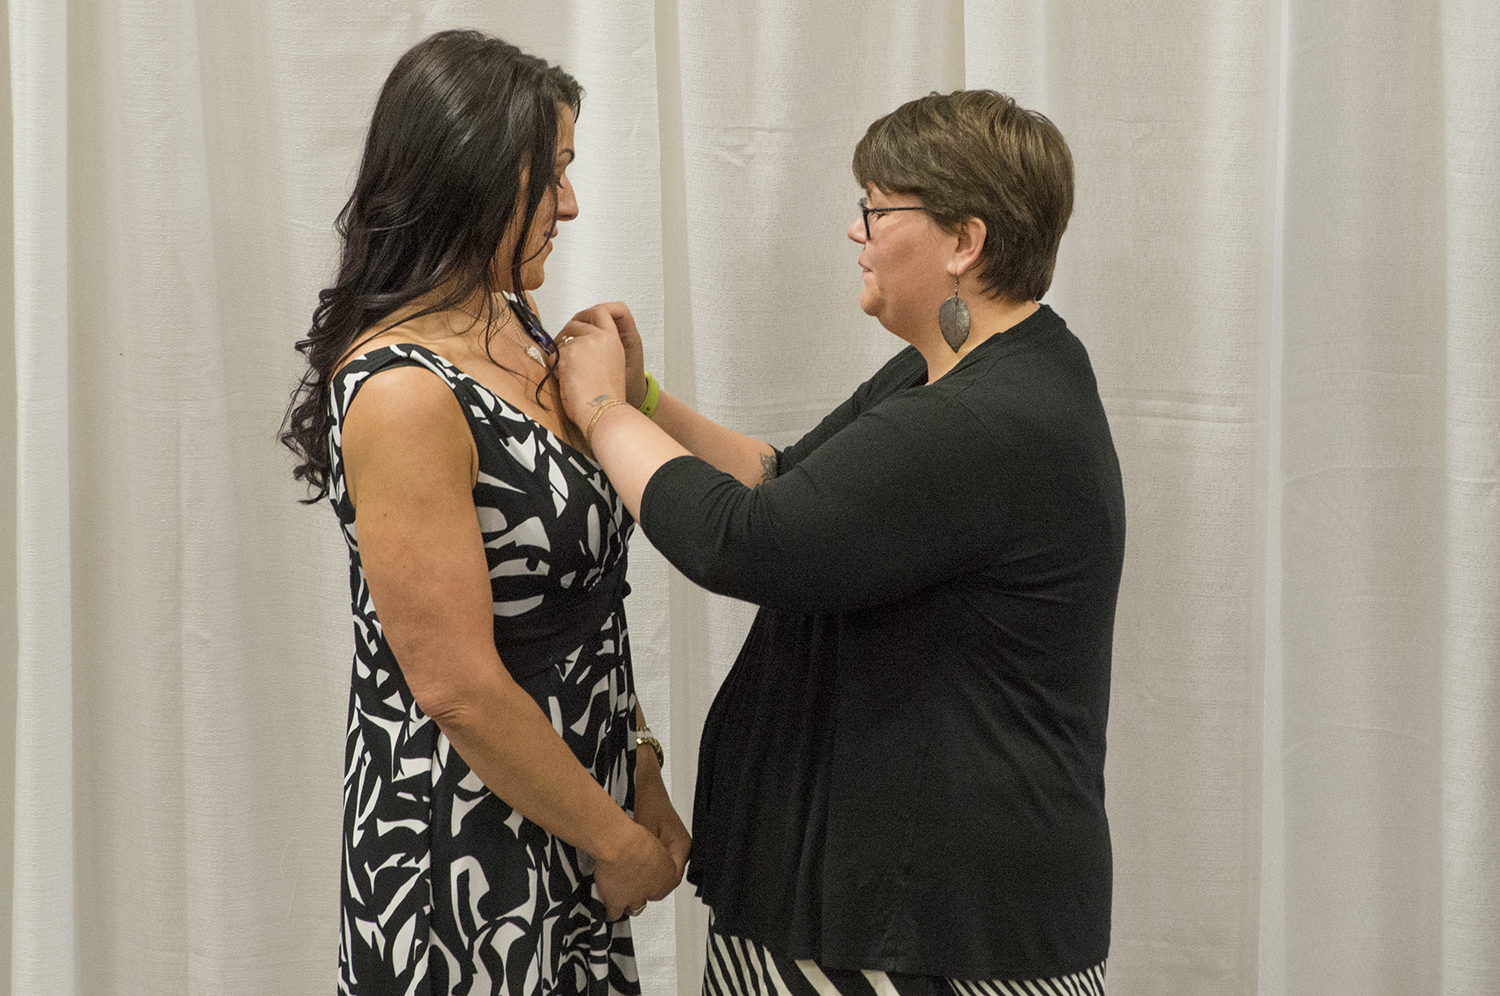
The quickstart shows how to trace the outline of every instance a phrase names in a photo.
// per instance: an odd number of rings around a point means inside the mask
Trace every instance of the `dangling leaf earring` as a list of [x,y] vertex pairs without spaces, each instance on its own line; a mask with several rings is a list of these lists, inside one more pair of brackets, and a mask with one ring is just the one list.
[[955,284],[953,296],[943,301],[939,314],[939,323],[941,332],[946,342],[956,354],[970,335],[970,314],[967,305],[958,295],[959,276],[955,275]]

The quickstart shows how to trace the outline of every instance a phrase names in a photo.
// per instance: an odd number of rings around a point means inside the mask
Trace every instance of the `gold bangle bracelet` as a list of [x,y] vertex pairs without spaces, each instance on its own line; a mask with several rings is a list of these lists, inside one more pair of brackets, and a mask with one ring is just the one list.
[[592,447],[592,438],[598,423],[605,412],[611,408],[622,405],[628,405],[628,401],[621,399],[611,399],[599,405],[595,410],[585,431],[585,440],[588,445]]

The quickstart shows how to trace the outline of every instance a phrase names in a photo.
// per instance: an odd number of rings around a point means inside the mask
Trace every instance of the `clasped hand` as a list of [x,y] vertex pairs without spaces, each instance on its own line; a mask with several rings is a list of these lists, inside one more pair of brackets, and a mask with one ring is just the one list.
[[669,852],[665,844],[638,823],[632,823],[634,830],[624,848],[613,861],[596,858],[594,872],[595,883],[600,899],[605,903],[607,919],[613,922],[640,908],[648,900],[664,899],[681,881],[684,865]]
[[665,898],[680,882],[687,862],[691,839],[670,801],[654,757],[642,750],[637,756],[635,824],[643,833],[634,833],[626,857],[612,862],[595,861],[595,883],[610,920],[615,920],[640,907],[645,901]]

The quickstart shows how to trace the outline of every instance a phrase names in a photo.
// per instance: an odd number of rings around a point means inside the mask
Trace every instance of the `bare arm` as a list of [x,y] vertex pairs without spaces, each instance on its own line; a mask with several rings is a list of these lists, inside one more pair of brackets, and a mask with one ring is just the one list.
[[[685,869],[691,844],[691,837],[671,803],[655,753],[651,749],[639,748],[637,752],[636,775],[635,819],[662,843],[675,862],[680,876]],[[637,730],[643,730],[649,727],[639,706],[637,710]]]
[[693,455],[751,487],[774,479],[777,471],[777,458],[774,450],[770,445],[722,426],[701,415],[685,403],[663,390],[660,402],[652,421]]
[[418,368],[396,368],[371,377],[355,400],[343,427],[343,453],[351,500],[355,503],[361,558],[383,629],[417,703],[436,723],[484,784],[527,818],[596,858],[596,880],[611,919],[645,899],[665,896],[681,877],[670,854],[654,836],[629,818],[567,748],[535,701],[511,679],[494,645],[491,591],[481,535],[472,497],[476,460],[472,439],[456,399],[438,378]]
[[[692,453],[627,401],[624,349],[610,318],[602,305],[576,317],[559,334],[565,344],[560,349],[557,368],[566,415],[586,431],[596,459],[602,464],[615,490],[633,516],[639,519],[641,500],[646,484],[661,465],[672,459]],[[608,406],[611,401],[625,402]]]
[[[684,402],[664,390],[652,420],[691,454],[752,487],[775,478],[777,465],[775,450],[770,445],[720,425],[703,416]],[[612,321],[624,352],[623,365],[625,376],[621,394],[632,406],[638,408],[644,399],[647,387],[644,375],[641,340],[631,313],[623,302],[609,302],[579,316],[587,321],[590,314],[599,319],[601,310]],[[592,324],[603,327],[596,319]]]

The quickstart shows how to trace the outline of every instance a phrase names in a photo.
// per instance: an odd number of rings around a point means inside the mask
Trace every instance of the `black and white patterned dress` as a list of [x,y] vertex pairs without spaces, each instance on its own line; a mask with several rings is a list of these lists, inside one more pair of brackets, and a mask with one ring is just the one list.
[[340,445],[342,422],[362,383],[380,371],[413,364],[430,370],[451,386],[465,413],[478,450],[479,474],[473,493],[490,569],[497,650],[518,682],[533,696],[580,761],[627,811],[633,810],[635,697],[623,606],[626,544],[633,523],[599,466],[428,349],[402,343],[376,349],[344,366],[333,381],[332,497],[350,552],[355,651],[346,745],[339,992],[350,994],[465,994],[637,996],[639,989],[628,922],[609,924],[593,883],[591,858],[524,819],[485,787],[415,701],[385,640],[362,570],[353,508],[347,498]]

